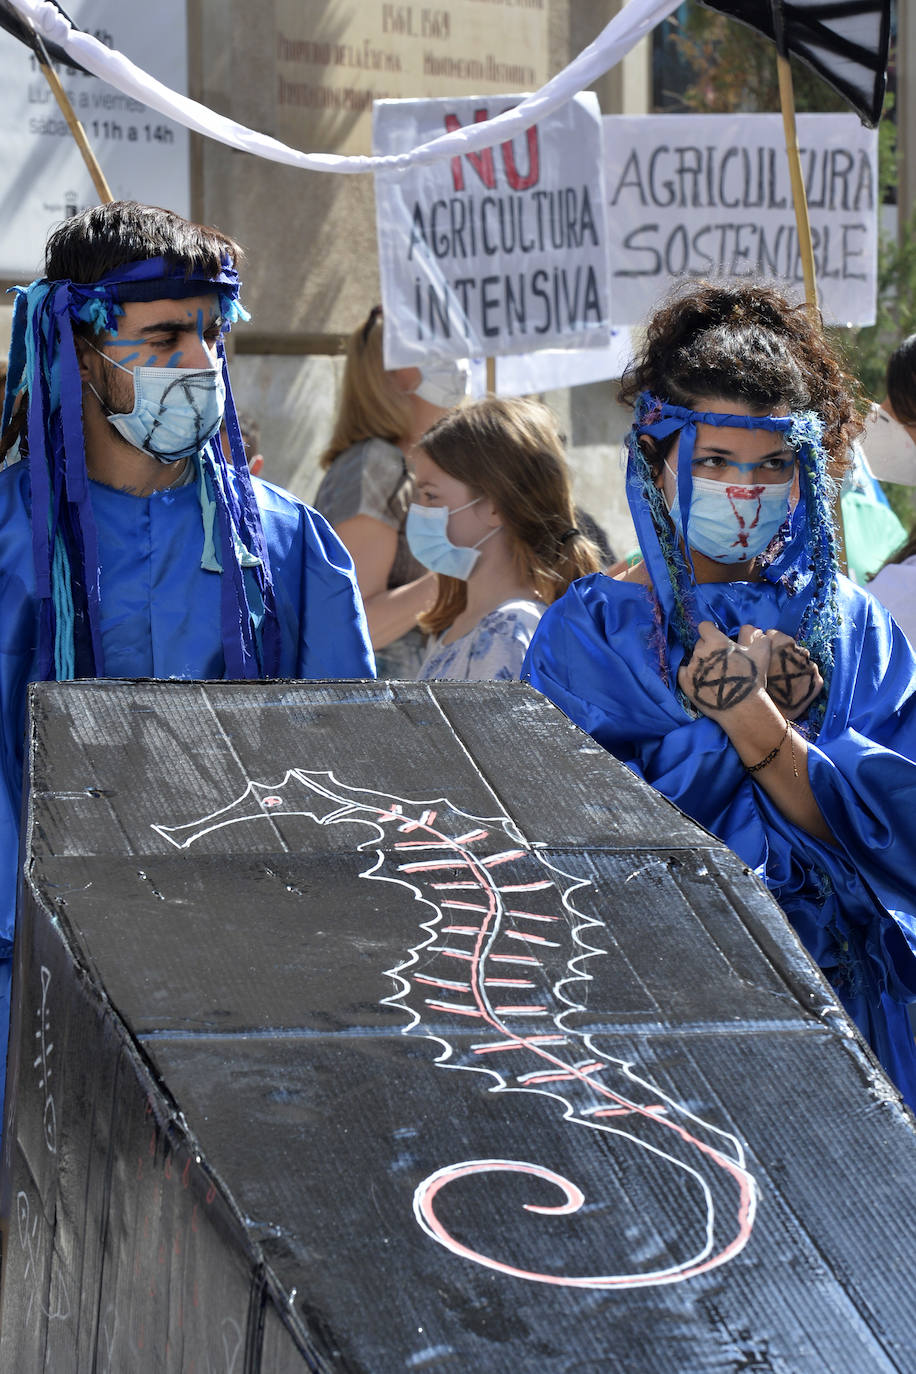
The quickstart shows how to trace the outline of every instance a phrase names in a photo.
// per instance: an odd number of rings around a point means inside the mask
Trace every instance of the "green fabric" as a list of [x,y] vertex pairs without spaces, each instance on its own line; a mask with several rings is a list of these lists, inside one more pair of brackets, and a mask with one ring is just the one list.
[[841,497],[841,502],[846,559],[849,575],[862,586],[906,540],[907,532],[891,508],[857,492],[848,492]]

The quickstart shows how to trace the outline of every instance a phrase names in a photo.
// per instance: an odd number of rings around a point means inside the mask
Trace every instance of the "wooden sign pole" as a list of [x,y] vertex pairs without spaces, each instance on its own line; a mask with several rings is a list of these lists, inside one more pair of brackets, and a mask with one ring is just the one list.
[[101,202],[110,202],[114,199],[113,195],[96,157],[88,141],[84,128],[75,113],[51,61],[41,37],[36,30],[37,54],[40,67],[52,91],[89,171]]
[[818,304],[813,248],[805,187],[802,172],[796,125],[793,86],[789,58],[778,52],[777,61],[780,99],[799,245],[807,304],[816,309]]
[[[807,201],[798,143],[792,74],[784,33],[781,0],[770,0],[777,54],[777,69],[780,99],[804,284],[806,304],[815,313],[818,309],[818,301],[813,247]],[[844,525],[840,500],[838,495],[835,512],[837,539],[837,559],[841,571],[847,572]]]
[[806,194],[797,135],[793,83],[783,20],[782,0],[770,0],[775,45],[777,50],[777,69],[780,100],[800,254],[802,263],[806,302],[810,307],[817,308],[817,291],[812,242]]

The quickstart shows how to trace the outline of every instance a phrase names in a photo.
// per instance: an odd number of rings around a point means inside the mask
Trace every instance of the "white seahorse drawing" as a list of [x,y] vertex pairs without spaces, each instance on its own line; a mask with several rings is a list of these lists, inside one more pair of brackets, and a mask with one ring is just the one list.
[[[520,834],[508,816],[473,817],[444,799],[413,801],[339,783],[332,773],[290,769],[277,785],[253,782],[229,805],[185,825],[154,825],[153,829],[180,850],[219,828],[283,815],[308,817],[319,825],[363,823],[373,832],[358,848],[372,860],[359,878],[397,884],[421,907],[420,938],[388,972],[397,990],[382,1002],[403,1009],[408,1021],[402,1033],[425,1036],[443,1046],[437,1063],[486,1075],[489,1090],[537,1092],[561,1103],[565,1122],[599,1133],[619,1149],[640,1154],[643,1164],[682,1188],[686,1214],[704,1216],[688,1245],[672,1235],[667,1262],[643,1268],[635,1258],[630,1270],[573,1275],[522,1266],[466,1245],[450,1233],[437,1214],[437,1199],[450,1182],[480,1174],[517,1173],[548,1181],[561,1191],[564,1200],[553,1207],[524,1203],[528,1213],[571,1216],[584,1205],[584,1194],[577,1185],[545,1165],[507,1158],[467,1160],[438,1168],[416,1187],[412,1209],[423,1232],[458,1256],[523,1280],[575,1288],[608,1289],[670,1284],[704,1273],[733,1259],[747,1244],[754,1222],[758,1192],[740,1139],[695,1115],[640,1074],[634,1064],[598,1051],[590,1036],[569,1027],[569,1014],[585,1009],[579,993],[589,980],[588,961],[608,955],[588,942],[588,934],[604,924],[576,908],[574,897],[590,883],[561,871]],[[461,1044],[449,1038],[449,1027],[461,1028]]]

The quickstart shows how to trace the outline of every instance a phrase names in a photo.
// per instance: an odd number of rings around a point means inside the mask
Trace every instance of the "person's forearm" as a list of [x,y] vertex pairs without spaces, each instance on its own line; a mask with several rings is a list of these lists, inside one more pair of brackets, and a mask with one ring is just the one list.
[[428,572],[418,579],[393,589],[387,589],[364,600],[371,640],[374,650],[382,649],[415,627],[417,616],[430,607],[435,599],[436,578],[434,573]]
[[754,782],[759,785],[787,819],[816,838],[830,844],[836,844],[836,840],[823,817],[810,786],[807,764],[807,742],[784,717],[769,697],[761,693],[733,710],[722,713],[718,719]]

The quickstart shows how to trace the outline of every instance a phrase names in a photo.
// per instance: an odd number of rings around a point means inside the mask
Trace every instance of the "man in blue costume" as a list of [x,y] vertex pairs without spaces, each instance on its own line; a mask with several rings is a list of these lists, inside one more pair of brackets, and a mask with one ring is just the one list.
[[[48,239],[45,277],[17,291],[0,453],[0,890],[0,1092],[6,1052],[27,683],[85,677],[212,679],[373,677],[374,662],[350,556],[322,517],[279,489],[249,476],[221,339],[235,319],[248,318],[239,301],[238,247],[222,233],[157,208],[116,201],[67,221]],[[228,436],[228,456],[219,442],[221,425]]]
[[733,849],[764,880],[911,1108],[916,1106],[916,1053],[907,1006],[916,996],[916,659],[903,635],[874,599],[838,574],[833,533],[834,479],[859,426],[851,386],[809,312],[760,287],[697,286],[660,309],[649,324],[645,351],[624,380],[623,397],[635,405],[626,487],[644,561],[619,578],[584,578],[544,613],[522,674],[611,752]]

